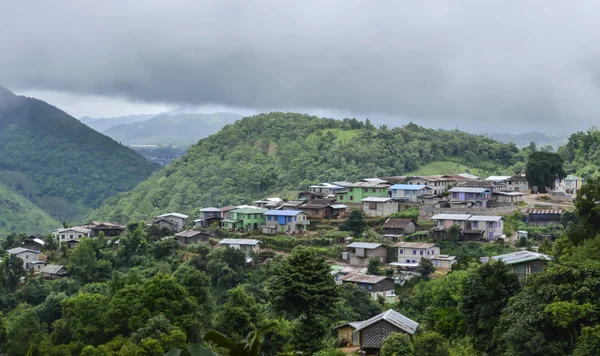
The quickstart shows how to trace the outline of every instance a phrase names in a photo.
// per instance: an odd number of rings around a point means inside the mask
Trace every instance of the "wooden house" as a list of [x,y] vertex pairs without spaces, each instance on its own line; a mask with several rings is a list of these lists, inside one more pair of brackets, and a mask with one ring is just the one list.
[[303,233],[308,231],[310,223],[305,212],[294,210],[270,210],[263,214],[266,218],[265,224],[262,229],[262,232],[266,234],[274,234],[278,233],[289,234]]
[[526,221],[528,225],[533,226],[559,225],[561,220],[561,216],[564,210],[560,209],[537,209],[531,208],[527,210]]
[[43,248],[45,244],[44,238],[43,236],[38,234],[33,234],[35,235],[31,235],[24,239],[23,243],[21,247],[27,249],[37,251],[42,251]]
[[396,218],[388,218],[383,225],[383,234],[411,234],[415,232],[418,228],[417,224],[414,220],[410,219]]
[[389,187],[390,197],[395,200],[403,202],[411,202],[415,203],[418,202],[418,197],[424,195],[433,193],[433,189],[425,185],[403,184],[396,184]]
[[405,333],[411,336],[416,332],[419,324],[392,309],[386,311],[367,320],[347,323],[336,327],[338,331],[338,345],[348,347],[359,347],[361,351],[368,355],[374,354],[378,354],[383,343],[392,333]]
[[366,290],[370,295],[372,299],[377,300],[379,296],[386,298],[395,296],[394,288],[395,282],[392,278],[384,276],[361,274],[349,274],[341,278],[342,284],[347,283],[356,284],[360,288]]
[[204,232],[191,230],[186,230],[176,234],[175,237],[180,244],[185,246],[196,243],[203,244],[209,244],[210,236]]
[[462,203],[471,203],[469,207],[487,208],[487,203],[491,198],[491,191],[486,188],[470,187],[464,187],[454,187],[448,190],[450,194],[451,202]]
[[94,221],[89,225],[85,227],[91,230],[91,237],[98,237],[102,232],[105,237],[112,237],[121,236],[124,230],[125,230],[125,226],[116,223],[106,222],[102,222]]
[[517,204],[523,200],[524,193],[519,192],[515,191],[501,191],[499,192],[493,192],[492,195],[492,200],[502,203],[508,203]]
[[68,273],[66,269],[63,265],[60,265],[48,264],[39,271],[43,278],[48,279],[53,279],[62,278],[68,276]]
[[371,197],[389,197],[388,189],[391,185],[382,180],[378,180],[374,181],[369,179],[365,179],[346,186],[347,190],[346,192],[338,193],[335,196],[335,200],[342,203],[360,203],[364,198]]
[[314,199],[304,204],[297,206],[297,209],[305,213],[309,219],[330,219],[335,218],[335,209],[331,206],[336,205],[335,201],[328,199]]
[[168,213],[160,215],[155,219],[154,224],[157,224],[160,229],[166,228],[172,231],[177,232],[182,231],[186,223],[188,216],[184,214],[178,213]]
[[[511,270],[520,278],[524,278],[531,274],[543,272],[546,268],[548,262],[552,260],[552,257],[544,254],[530,251],[518,251],[516,252],[494,256],[491,257],[492,260],[501,261],[510,266]],[[485,257],[482,262],[486,262]]]

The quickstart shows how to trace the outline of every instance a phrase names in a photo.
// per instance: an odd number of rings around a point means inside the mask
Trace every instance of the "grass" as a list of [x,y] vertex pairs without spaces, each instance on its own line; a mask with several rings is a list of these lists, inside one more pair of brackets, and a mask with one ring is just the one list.
[[488,175],[485,171],[477,168],[473,168],[459,163],[448,161],[436,161],[423,166],[416,170],[405,175],[409,176],[426,175],[456,174],[461,173],[469,172],[476,175],[480,176],[484,178]]

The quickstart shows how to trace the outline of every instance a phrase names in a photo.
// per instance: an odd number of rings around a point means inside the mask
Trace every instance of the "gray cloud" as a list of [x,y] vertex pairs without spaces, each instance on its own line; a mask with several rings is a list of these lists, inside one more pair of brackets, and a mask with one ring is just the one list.
[[135,101],[177,104],[216,105],[257,109],[296,109],[342,111],[361,116],[401,117],[450,124],[489,126],[491,131],[514,131],[516,127],[563,128],[567,129],[586,128],[599,117],[600,49],[596,42],[598,3],[593,1],[564,2],[524,1],[485,2],[477,1],[356,1],[352,0],[258,1],[129,1],[1,2],[0,7],[0,83],[14,90],[51,90],[71,93],[122,97]]

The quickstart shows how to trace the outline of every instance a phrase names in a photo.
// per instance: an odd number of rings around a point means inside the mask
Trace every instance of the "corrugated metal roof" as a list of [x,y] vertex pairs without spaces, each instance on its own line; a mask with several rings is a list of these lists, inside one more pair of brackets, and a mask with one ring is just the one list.
[[334,204],[330,206],[334,209],[345,209],[349,207],[343,204]]
[[158,218],[162,218],[170,216],[172,216],[183,219],[187,219],[188,217],[189,216],[184,214],[178,213],[168,213],[160,215],[159,214]]
[[228,211],[233,210],[237,207],[233,206],[226,206],[219,209],[221,211]]
[[352,248],[372,249],[378,248],[379,247],[383,245],[379,243],[358,242],[357,242],[354,242],[345,246]]
[[[41,273],[56,274],[58,274],[61,270],[65,268],[63,265],[59,265],[49,264],[40,270]],[[67,271],[65,269],[64,273],[66,274]]]
[[347,186],[347,187],[358,188],[386,188],[390,186],[390,184],[386,184],[375,182],[356,182],[354,183],[350,183],[352,184]]
[[262,215],[269,216],[289,216],[289,217],[298,215],[299,214],[306,214],[301,211],[297,210],[271,210],[266,212]]
[[206,207],[208,208],[203,208],[198,211],[202,212],[221,212],[222,210],[218,208],[214,207]]
[[350,186],[355,183],[346,181],[340,181],[336,182],[332,182],[332,184],[342,187],[346,187]]
[[461,173],[456,175],[469,179],[476,180],[481,179],[480,177],[472,174],[466,173]]
[[485,179],[487,181],[503,181],[507,180],[511,178],[511,176],[490,176]]
[[385,276],[373,275],[357,274],[351,273],[341,278],[342,281],[346,282],[361,283],[372,284],[376,284],[382,281],[388,279],[392,279],[390,278]]
[[192,237],[201,234],[206,234],[200,231],[190,230],[185,230],[187,231],[183,231],[176,234],[175,236],[180,237]]
[[258,240],[254,239],[238,239],[228,238],[220,241],[219,244],[224,245],[249,245],[253,246],[262,243]]
[[45,241],[43,239],[39,238],[35,238],[31,241],[33,241],[43,246],[44,244],[45,246]]
[[413,190],[432,189],[424,185],[420,185],[400,184],[394,184],[388,189],[393,190]]
[[372,318],[365,321],[361,322],[359,326],[355,331],[361,330],[379,321],[384,320],[391,324],[412,335],[415,333],[419,325],[418,323],[397,312],[392,309],[390,309],[385,312],[375,316]]
[[532,209],[527,209],[527,213],[530,214],[562,214],[564,210],[560,209],[536,209],[530,208]]
[[471,215],[472,214],[437,214],[431,217],[432,220],[459,220],[457,221],[464,220],[468,220]]
[[263,208],[246,207],[244,208],[240,208],[230,211],[233,213],[252,214],[261,214],[270,210]]
[[7,253],[12,254],[19,254],[25,252],[26,252],[38,253],[38,251],[33,250],[20,247],[15,247],[17,248],[12,248],[8,250],[6,250]]
[[413,221],[412,219],[394,218],[388,218],[383,225],[383,228],[403,228],[405,227]]
[[509,196],[520,196],[524,195],[524,193],[512,191],[507,192],[505,191],[501,191],[497,192],[493,192],[493,194]]
[[448,190],[450,192],[454,192],[461,193],[459,192],[470,193],[481,193],[485,194],[486,193],[490,193],[489,189],[484,188],[470,187],[454,187]]
[[386,202],[393,201],[393,199],[392,198],[380,197],[369,197],[362,199],[361,202]]
[[70,228],[60,229],[56,232],[61,233],[69,231],[74,231],[86,234],[89,234],[92,230],[82,227],[72,227]]
[[405,248],[421,248],[425,249],[430,248],[437,246],[439,247],[439,245],[431,243],[408,242],[407,242],[399,242],[393,245],[394,247]]
[[485,216],[477,215],[473,215],[467,220],[470,221],[476,221],[495,222],[503,219],[503,217],[501,216]]
[[432,260],[447,261],[451,261],[457,259],[457,257],[456,256],[444,255],[439,255],[437,256],[431,257]]
[[515,264],[522,263],[535,260],[543,260],[548,261],[553,260],[551,256],[531,251],[519,251],[511,253],[495,256],[490,257],[497,261],[501,261],[507,264]]
[[360,181],[372,183],[388,183],[387,181],[380,178],[363,178],[365,179],[360,179]]

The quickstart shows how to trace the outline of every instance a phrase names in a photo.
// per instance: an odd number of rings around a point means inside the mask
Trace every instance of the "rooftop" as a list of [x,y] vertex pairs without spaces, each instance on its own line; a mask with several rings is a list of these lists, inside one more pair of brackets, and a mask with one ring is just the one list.
[[535,252],[529,251],[519,251],[511,253],[495,256],[490,257],[497,261],[501,261],[507,264],[515,264],[522,263],[530,261],[539,260],[549,261],[553,259],[551,256]]
[[485,179],[487,181],[504,181],[509,179],[513,176],[490,176]]
[[289,217],[298,215],[299,214],[305,214],[301,211],[295,210],[270,210],[264,213],[265,216],[289,216]]
[[524,193],[513,191],[501,191],[497,192],[493,192],[493,194],[509,196],[520,196],[524,195]]
[[368,197],[363,199],[362,198],[361,202],[388,202],[393,201],[393,199],[388,197]]
[[206,234],[200,231],[190,230],[185,230],[187,231],[183,231],[176,234],[175,236],[180,237],[192,237],[201,234]]
[[330,206],[334,209],[346,209],[349,207],[343,204],[333,204]]
[[373,275],[359,274],[351,273],[341,278],[342,281],[347,282],[361,283],[372,284],[376,284],[382,281],[390,278],[385,276]]
[[375,316],[365,321],[361,322],[357,326],[355,331],[358,331],[367,327],[379,321],[384,320],[389,323],[402,330],[412,335],[415,333],[419,325],[418,323],[397,312],[394,309],[390,309],[385,312]]
[[457,257],[456,256],[446,255],[439,255],[437,256],[431,257],[431,259],[447,261],[451,261],[457,259]]
[[163,214],[158,216],[158,218],[163,218],[171,216],[183,219],[187,219],[188,217],[189,216],[184,214],[178,213],[176,213],[172,212],[174,213],[169,213]]
[[483,194],[490,193],[489,189],[484,188],[472,187],[454,187],[450,189],[447,191],[451,192],[455,192],[462,193],[460,192],[467,193],[478,193]]
[[393,190],[413,190],[432,189],[424,185],[420,185],[400,184],[394,184],[388,189]]
[[485,216],[477,215],[473,215],[467,220],[470,221],[481,221],[492,222],[496,222],[500,220],[505,219],[501,216]]
[[206,207],[208,208],[203,208],[198,211],[202,212],[221,212],[221,209],[214,207]]
[[254,239],[237,239],[227,238],[220,241],[219,244],[224,245],[248,245],[252,246],[262,243],[258,240]]
[[20,247],[16,247],[5,251],[10,254],[19,254],[25,252],[39,253],[38,252],[33,250]]
[[268,211],[268,209],[255,207],[247,207],[243,208],[239,208],[234,210],[232,210],[232,213],[251,214],[260,214]]
[[[64,267],[63,265],[59,265],[49,264],[40,270],[41,273],[54,274],[58,274]],[[64,272],[66,273],[66,269]]]
[[405,227],[413,221],[412,219],[394,218],[388,218],[383,225],[383,228],[403,228]]
[[60,233],[68,231],[74,231],[82,233],[87,234],[91,232],[91,230],[87,228],[76,226],[78,227],[73,227],[61,229],[58,230],[58,233]]
[[378,182],[356,182],[354,183],[350,183],[352,184],[347,186],[347,187],[358,188],[387,188],[391,185]]
[[559,215],[563,213],[563,210],[561,209],[537,209],[529,208],[531,209],[527,209],[527,213],[530,214],[559,214]]
[[399,242],[393,245],[394,247],[405,248],[416,248],[425,249],[434,247],[439,246],[439,245],[431,243],[408,242]]
[[458,220],[456,221],[464,220],[468,220],[471,216],[471,214],[437,214],[431,217],[432,220]]
[[378,243],[356,242],[354,242],[345,246],[352,248],[370,249],[374,249],[379,247],[383,245],[382,244]]

